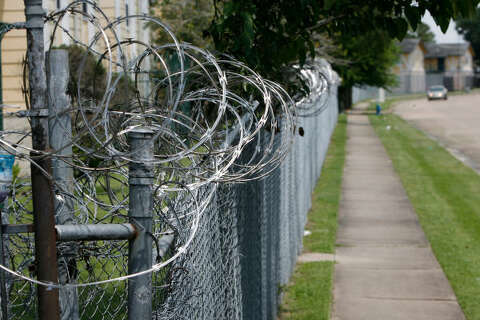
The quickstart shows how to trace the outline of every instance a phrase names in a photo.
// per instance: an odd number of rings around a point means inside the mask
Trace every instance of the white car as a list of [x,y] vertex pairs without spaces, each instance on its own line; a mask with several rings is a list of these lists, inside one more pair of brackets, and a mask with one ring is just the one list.
[[437,99],[442,99],[447,100],[448,97],[447,96],[448,91],[444,86],[440,85],[434,85],[436,86],[431,86],[427,91],[427,96],[428,100]]

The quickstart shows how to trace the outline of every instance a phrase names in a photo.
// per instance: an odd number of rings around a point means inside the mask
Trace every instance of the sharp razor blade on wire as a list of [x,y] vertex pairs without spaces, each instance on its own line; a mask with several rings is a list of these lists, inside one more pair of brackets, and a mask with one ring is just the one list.
[[[31,136],[30,130],[2,131],[0,137],[0,143],[3,148],[32,163],[45,156],[51,157],[56,165],[73,169],[74,181],[57,181],[46,172],[54,186],[57,202],[64,207],[72,208],[70,224],[127,223],[128,199],[128,164],[137,160],[129,148],[127,134],[136,128],[147,127],[152,133],[150,140],[154,146],[154,158],[143,161],[154,168],[154,237],[175,236],[172,252],[149,269],[133,275],[121,268],[102,278],[92,273],[76,275],[75,283],[50,284],[35,279],[31,270],[24,266],[20,269],[15,265],[0,267],[15,276],[33,283],[50,287],[81,287],[119,281],[158,270],[168,265],[186,250],[196,234],[200,220],[216,190],[216,183],[243,182],[264,177],[278,167],[289,151],[295,132],[297,116],[313,116],[322,112],[324,104],[313,102],[327,96],[329,86],[337,80],[328,65],[315,62],[300,71],[312,94],[295,103],[280,85],[264,78],[243,63],[225,55],[215,56],[208,51],[179,41],[166,25],[156,18],[140,15],[110,19],[93,1],[74,1],[62,10],[50,13],[44,21],[51,31],[50,50],[57,46],[59,38],[67,39],[74,49],[78,66],[70,77],[69,92],[71,105],[43,114],[63,130],[63,144],[43,152],[34,151],[27,142]],[[8,212],[16,223],[25,223],[32,220],[29,201],[31,190],[27,181],[20,179],[14,182]],[[94,257],[122,256],[125,250],[125,243],[114,242],[97,246],[79,245],[74,254],[88,267]],[[153,24],[171,38],[169,44],[154,44],[145,39],[121,38],[118,32],[121,28],[128,28],[126,24],[136,24],[138,30],[149,29]],[[65,21],[78,16],[94,30],[92,38],[86,41],[77,36]],[[17,254],[32,255],[33,243],[17,247]],[[249,159],[238,160],[243,150],[253,146],[255,151]],[[28,110],[20,115],[29,117],[40,116]],[[85,2],[90,8],[87,13],[81,8]],[[282,132],[280,143],[274,137]],[[31,242],[31,238],[24,236],[23,241]],[[65,122],[65,116],[72,120]]]

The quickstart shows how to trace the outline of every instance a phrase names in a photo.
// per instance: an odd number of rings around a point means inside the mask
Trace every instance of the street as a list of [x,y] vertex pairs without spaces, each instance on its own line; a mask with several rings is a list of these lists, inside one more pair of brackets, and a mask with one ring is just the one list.
[[401,101],[394,108],[394,113],[406,120],[436,140],[456,157],[467,165],[480,172],[480,129],[480,93],[471,93],[473,94],[449,96],[447,100],[436,100],[428,101],[426,97],[421,99]]

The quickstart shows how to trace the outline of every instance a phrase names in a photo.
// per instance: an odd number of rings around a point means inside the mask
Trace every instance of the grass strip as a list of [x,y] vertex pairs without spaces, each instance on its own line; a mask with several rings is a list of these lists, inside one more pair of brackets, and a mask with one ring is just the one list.
[[[331,138],[330,145],[323,165],[321,177],[316,186],[312,198],[312,207],[308,215],[307,229],[312,234],[303,238],[304,252],[334,253],[337,224],[337,215],[341,192],[341,186],[345,156],[345,148],[347,136],[346,131],[347,124],[345,115],[340,115],[336,128]],[[310,319],[321,320],[330,320],[330,309],[332,297],[332,287],[334,262],[310,262],[308,263],[298,264],[288,286],[284,290],[285,296],[279,311],[279,319],[285,319],[306,320]]]
[[480,177],[470,168],[464,165],[438,144],[397,116],[392,114],[381,116],[370,116],[370,121],[386,149],[400,178],[435,254],[449,281],[468,320],[480,319],[480,260],[480,184]]
[[280,309],[280,319],[303,320],[330,320],[331,295],[332,287],[332,279],[334,266],[334,262],[310,262],[298,265],[291,280],[292,285],[287,288],[286,294]]
[[345,115],[340,115],[336,128],[332,136],[326,158],[322,168],[321,176],[314,190],[312,197],[312,207],[308,215],[308,221],[306,227],[312,234],[303,239],[304,252],[335,253],[335,242],[337,227],[337,215],[341,192],[341,187],[344,163],[345,159],[345,148],[347,136],[346,130],[347,124]]

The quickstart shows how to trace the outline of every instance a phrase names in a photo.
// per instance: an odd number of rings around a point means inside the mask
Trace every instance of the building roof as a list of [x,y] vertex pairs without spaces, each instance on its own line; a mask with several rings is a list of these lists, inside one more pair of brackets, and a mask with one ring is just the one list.
[[451,56],[461,56],[465,55],[467,51],[470,47],[470,43],[457,43],[439,44],[435,44],[431,43],[425,45],[427,52],[424,58],[441,58]]
[[399,44],[400,49],[402,53],[408,53],[406,54],[413,52],[414,50],[419,44],[421,40],[420,39],[408,38],[407,39],[403,39]]

